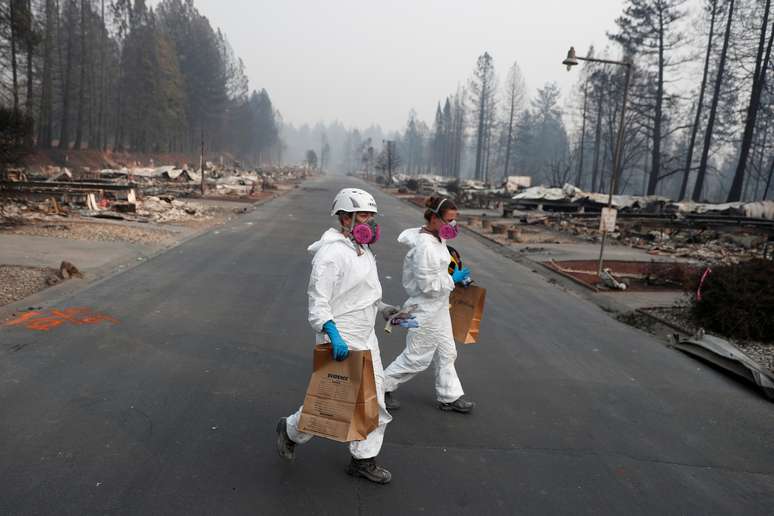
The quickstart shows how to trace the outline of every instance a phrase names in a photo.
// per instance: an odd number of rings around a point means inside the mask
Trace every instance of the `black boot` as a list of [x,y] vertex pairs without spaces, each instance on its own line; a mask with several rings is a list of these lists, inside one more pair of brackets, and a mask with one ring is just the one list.
[[391,411],[399,409],[401,405],[399,400],[394,396],[392,392],[385,392],[385,405],[387,409]]
[[377,465],[374,458],[364,459],[357,459],[353,457],[347,469],[347,473],[352,476],[361,477],[378,484],[388,484],[391,480],[391,473],[383,467]]
[[282,417],[279,421],[276,428],[277,436],[276,444],[279,455],[285,459],[292,460],[295,458],[295,449],[296,443],[290,439],[287,433],[287,423],[286,418]]
[[464,399],[462,396],[453,402],[448,403],[440,402],[438,407],[442,410],[447,411],[455,411],[461,413],[467,413],[471,412],[475,405],[475,403]]

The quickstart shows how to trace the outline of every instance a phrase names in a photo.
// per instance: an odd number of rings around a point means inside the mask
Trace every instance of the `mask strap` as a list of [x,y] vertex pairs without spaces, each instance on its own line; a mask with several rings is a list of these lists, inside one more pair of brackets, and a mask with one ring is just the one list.
[[447,224],[449,223],[445,222],[440,214],[440,210],[444,203],[448,202],[448,198],[443,198],[438,204],[438,206],[434,209],[430,209],[430,211],[434,213],[441,221],[442,223]]
[[449,199],[445,198],[441,200],[436,208],[430,210],[440,218],[440,210],[444,203],[448,201],[448,200]]
[[353,231],[356,224],[356,212],[350,212],[351,220],[348,237],[352,242],[355,246],[356,250],[358,256],[360,256],[364,253],[363,246],[356,241],[353,235]]

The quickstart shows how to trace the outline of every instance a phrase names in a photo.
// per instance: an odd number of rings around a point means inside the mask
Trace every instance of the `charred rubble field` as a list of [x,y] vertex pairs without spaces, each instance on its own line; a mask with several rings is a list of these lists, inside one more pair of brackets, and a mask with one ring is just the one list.
[[[76,170],[49,165],[9,170],[0,181],[0,236],[34,237],[36,245],[47,245],[51,254],[61,253],[59,241],[92,242],[92,244],[139,246],[143,249],[160,249],[174,245],[182,239],[226,222],[251,210],[254,204],[294,189],[309,173],[306,169],[294,167],[266,167],[259,169],[245,169],[240,166],[224,167],[208,163],[204,175],[185,165],[155,167],[135,165],[116,166],[109,168],[83,168]],[[43,265],[19,258],[25,256],[24,249],[16,249],[12,259],[0,254],[0,306],[12,303],[72,277],[62,265],[69,263],[65,254],[61,256],[62,263]],[[11,241],[14,246],[24,246],[28,240],[18,238]]]

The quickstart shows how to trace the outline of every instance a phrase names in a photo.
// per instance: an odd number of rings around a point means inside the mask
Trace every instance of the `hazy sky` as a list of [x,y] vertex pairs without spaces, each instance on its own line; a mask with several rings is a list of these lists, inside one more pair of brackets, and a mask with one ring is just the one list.
[[607,44],[606,31],[614,29],[614,20],[622,11],[622,0],[597,0],[586,2],[551,0],[393,0],[382,2],[367,0],[275,0],[261,3],[254,0],[195,0],[200,11],[227,34],[237,54],[244,59],[253,89],[265,87],[286,121],[295,124],[339,120],[346,125],[363,127],[375,123],[388,130],[403,129],[410,108],[416,109],[421,119],[432,122],[436,103],[470,78],[477,56],[489,50],[502,83],[509,66],[516,60],[522,69],[530,95],[546,81],[557,81],[564,91],[577,80],[577,72],[568,72],[560,64],[571,44],[584,53],[591,43],[599,49]]

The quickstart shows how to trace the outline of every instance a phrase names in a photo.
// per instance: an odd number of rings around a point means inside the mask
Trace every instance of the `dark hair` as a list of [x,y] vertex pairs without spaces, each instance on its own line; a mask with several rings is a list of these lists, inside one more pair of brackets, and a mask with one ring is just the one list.
[[423,217],[430,223],[433,213],[440,217],[442,220],[447,211],[457,211],[458,209],[455,203],[450,199],[443,197],[438,197],[432,196],[427,199],[425,203],[426,210]]

